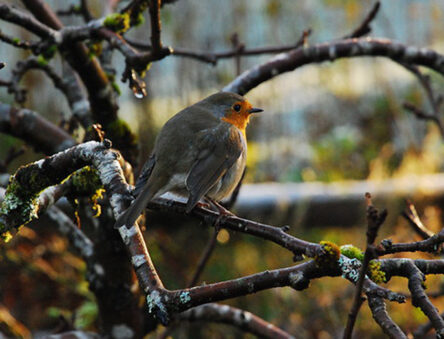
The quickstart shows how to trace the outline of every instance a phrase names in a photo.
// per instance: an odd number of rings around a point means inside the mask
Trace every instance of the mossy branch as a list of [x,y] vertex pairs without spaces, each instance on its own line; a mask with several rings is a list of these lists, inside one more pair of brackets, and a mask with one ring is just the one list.
[[40,193],[48,187],[62,183],[66,179],[74,173],[71,187],[74,189],[69,193],[75,196],[92,196],[97,198],[101,195],[96,193],[103,187],[101,183],[96,170],[88,166],[92,160],[91,152],[96,152],[100,149],[106,149],[108,145],[95,142],[90,142],[69,149],[49,157],[19,168],[15,174],[11,177],[5,196],[0,208],[0,235],[1,239],[6,240],[17,230],[23,225],[38,217],[39,207],[38,198]]

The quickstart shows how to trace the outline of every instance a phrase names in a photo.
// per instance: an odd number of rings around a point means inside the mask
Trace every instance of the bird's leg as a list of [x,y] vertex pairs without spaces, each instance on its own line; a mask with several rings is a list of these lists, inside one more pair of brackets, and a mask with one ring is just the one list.
[[207,209],[211,210],[212,205],[210,203],[204,202],[199,202],[201,201],[197,202],[196,207],[204,208]]
[[232,213],[216,201],[215,200],[208,197],[204,197],[219,213],[219,215],[214,224],[217,233],[219,231],[221,223],[228,217],[235,215]]
[[208,197],[205,197],[205,198],[210,204],[212,206],[218,211],[221,216],[232,216],[235,215],[219,203],[213,199]]

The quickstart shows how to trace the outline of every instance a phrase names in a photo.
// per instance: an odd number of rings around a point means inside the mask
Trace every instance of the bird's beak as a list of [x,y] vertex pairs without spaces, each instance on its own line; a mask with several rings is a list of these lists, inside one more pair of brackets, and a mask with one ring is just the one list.
[[252,108],[248,110],[248,113],[258,113],[263,112],[263,109],[257,108]]

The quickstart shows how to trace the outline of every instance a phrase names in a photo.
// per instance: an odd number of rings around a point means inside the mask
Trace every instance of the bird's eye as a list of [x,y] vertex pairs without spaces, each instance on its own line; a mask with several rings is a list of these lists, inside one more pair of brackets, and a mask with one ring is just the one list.
[[241,108],[241,105],[239,104],[235,104],[233,107],[233,109],[237,112],[239,112]]

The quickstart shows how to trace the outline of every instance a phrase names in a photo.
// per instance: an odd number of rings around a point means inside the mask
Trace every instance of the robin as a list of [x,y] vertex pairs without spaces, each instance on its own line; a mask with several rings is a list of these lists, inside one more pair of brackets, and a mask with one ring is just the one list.
[[231,194],[239,182],[245,168],[247,147],[245,130],[250,118],[250,114],[262,112],[262,109],[255,108],[244,98],[238,94],[227,92],[219,92],[208,97],[181,111],[171,118],[162,128],[156,140],[153,152],[145,164],[138,179],[133,193],[135,199],[128,209],[120,215],[116,222],[116,227],[133,225],[149,201],[167,192],[171,192],[188,198],[186,210],[188,214],[203,197],[207,198],[212,202],[219,201]]

